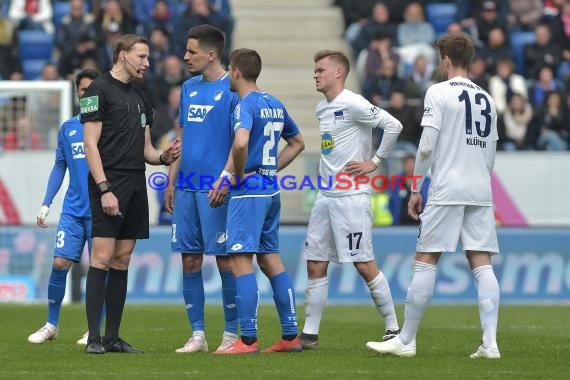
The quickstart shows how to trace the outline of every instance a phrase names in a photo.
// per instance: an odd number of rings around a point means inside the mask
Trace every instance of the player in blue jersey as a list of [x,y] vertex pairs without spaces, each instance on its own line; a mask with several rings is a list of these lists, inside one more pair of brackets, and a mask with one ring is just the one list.
[[229,156],[232,140],[230,119],[232,111],[238,101],[237,94],[231,91],[227,72],[220,62],[226,39],[221,31],[209,25],[202,25],[189,29],[184,59],[194,76],[184,83],[181,89],[178,136],[183,141],[181,158],[171,165],[169,172],[170,183],[165,193],[165,205],[167,210],[173,213],[171,251],[181,254],[183,267],[183,295],[187,314],[193,333],[185,345],[175,351],[179,353],[206,352],[208,348],[205,336],[204,307],[205,299],[202,272],[203,255],[215,255],[221,279],[225,326],[221,344],[215,352],[221,352],[237,341],[237,315],[235,302],[236,288],[226,249],[227,186],[218,187],[220,180],[213,184],[218,177],[229,176],[231,171]]
[[[231,188],[227,225],[228,233],[227,248],[230,255],[232,268],[236,280],[237,292],[236,296],[241,338],[222,354],[245,354],[258,352],[257,329],[258,288],[253,266],[253,255],[257,255],[257,262],[264,273],[270,280],[278,313],[281,321],[282,339],[262,352],[284,352],[301,351],[302,347],[297,334],[297,318],[293,285],[279,256],[279,240],[280,194],[277,185],[277,172],[292,162],[304,148],[304,141],[299,130],[282,103],[274,97],[258,89],[256,81],[261,71],[261,58],[257,52],[249,49],[238,49],[231,53],[229,68],[231,87],[241,97],[233,116],[234,140],[232,148],[232,155],[235,174],[235,186]],[[282,137],[287,144],[278,155],[278,143]]]
[[[39,344],[56,338],[58,334],[58,324],[61,305],[65,294],[67,274],[72,264],[79,263],[86,241],[90,252],[91,248],[91,216],[87,186],[87,180],[88,168],[83,143],[83,127],[77,115],[63,123],[58,134],[55,163],[50,175],[46,192],[37,220],[38,227],[47,228],[45,221],[48,214],[50,205],[61,186],[65,176],[66,170],[69,170],[69,184],[65,197],[57,230],[53,266],[48,285],[48,314],[47,323],[37,331],[27,338],[30,343]],[[75,81],[77,89],[76,94],[80,98],[93,80],[99,76],[99,71],[88,69],[77,74]],[[77,343],[82,344],[87,344],[87,332]]]

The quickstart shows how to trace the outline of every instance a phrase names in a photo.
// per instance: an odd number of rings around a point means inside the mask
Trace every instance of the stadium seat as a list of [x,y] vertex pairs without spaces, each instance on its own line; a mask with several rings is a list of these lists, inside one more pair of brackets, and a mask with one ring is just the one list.
[[27,59],[22,61],[22,68],[25,81],[26,80],[34,80],[40,77],[42,70],[44,66],[49,60],[45,59]]
[[513,52],[515,67],[517,73],[523,75],[525,74],[525,65],[524,50],[524,46],[534,43],[536,40],[536,36],[534,31],[512,31],[509,36],[511,47]]
[[54,41],[53,35],[42,31],[26,31],[19,31],[19,50],[22,61],[29,59],[40,59],[51,60]]
[[53,5],[53,19],[54,25],[57,29],[60,24],[64,16],[70,14],[71,9],[71,5],[70,2],[54,2]]
[[433,26],[437,35],[441,35],[445,32],[448,25],[456,21],[457,9],[457,5],[452,3],[430,3],[425,6],[426,8],[426,18],[429,23]]

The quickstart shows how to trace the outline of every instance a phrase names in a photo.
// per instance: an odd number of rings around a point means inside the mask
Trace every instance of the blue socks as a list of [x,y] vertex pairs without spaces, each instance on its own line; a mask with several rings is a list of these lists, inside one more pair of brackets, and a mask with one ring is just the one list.
[[228,271],[229,272],[220,272],[221,279],[222,283],[222,298],[223,302],[225,323],[225,327],[224,331],[231,333],[237,334],[238,321],[238,317],[236,301],[236,282],[232,272]]
[[185,303],[186,312],[193,331],[204,331],[204,308],[205,300],[202,271],[196,272],[183,272],[183,296]]
[[54,267],[52,269],[48,284],[48,317],[47,322],[57,327],[62,303],[65,294],[66,286],[66,280],[68,269],[61,270]]
[[282,335],[284,339],[290,337],[297,337],[297,320],[294,289],[288,273],[284,271],[270,279],[270,280],[274,295],[274,300],[280,319],[282,330]]
[[257,312],[259,293],[255,275],[254,273],[244,275],[240,276],[235,279],[237,292],[236,299],[239,322],[241,330],[241,336],[246,338],[255,340],[257,337]]

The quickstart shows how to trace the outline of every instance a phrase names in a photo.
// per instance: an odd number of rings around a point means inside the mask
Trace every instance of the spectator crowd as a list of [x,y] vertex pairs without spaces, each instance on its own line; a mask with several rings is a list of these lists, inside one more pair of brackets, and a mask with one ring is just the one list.
[[490,93],[496,103],[500,138],[498,149],[505,151],[527,150],[566,151],[570,145],[570,0],[450,0],[446,1],[370,0],[336,0],[334,4],[342,8],[345,25],[345,37],[351,48],[357,71],[361,80],[361,90],[364,96],[373,103],[386,109],[398,118],[404,126],[398,145],[404,151],[410,151],[419,142],[423,98],[429,85],[443,79],[438,69],[438,58],[435,53],[434,40],[445,33],[467,33],[476,43],[476,54],[470,69],[470,79]]
[[[217,27],[225,33],[228,41],[223,58],[226,64],[231,45],[234,21],[229,0],[12,0],[1,2],[0,27],[0,80],[72,80],[80,70],[94,68],[104,72],[110,69],[113,58],[113,44],[120,35],[133,33],[148,37],[151,52],[150,69],[141,85],[150,97],[156,113],[151,142],[156,146],[171,129],[177,117],[180,86],[190,75],[182,59],[186,46],[186,34],[189,28],[206,23]],[[22,110],[29,99],[2,99],[0,106],[0,147],[7,150],[16,149],[41,149],[47,146],[41,142],[42,138],[35,131],[30,132]],[[39,59],[34,55],[27,56],[26,41],[29,36],[41,36],[44,45],[48,44],[48,55]]]

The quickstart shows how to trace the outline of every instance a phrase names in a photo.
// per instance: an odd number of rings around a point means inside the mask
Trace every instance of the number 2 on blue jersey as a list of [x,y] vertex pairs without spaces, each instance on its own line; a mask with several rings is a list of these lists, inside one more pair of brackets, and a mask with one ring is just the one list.
[[284,124],[284,122],[269,121],[265,124],[264,129],[264,136],[268,136],[268,140],[263,144],[263,150],[262,165],[276,165],[276,151],[275,147],[278,142],[280,134]]

